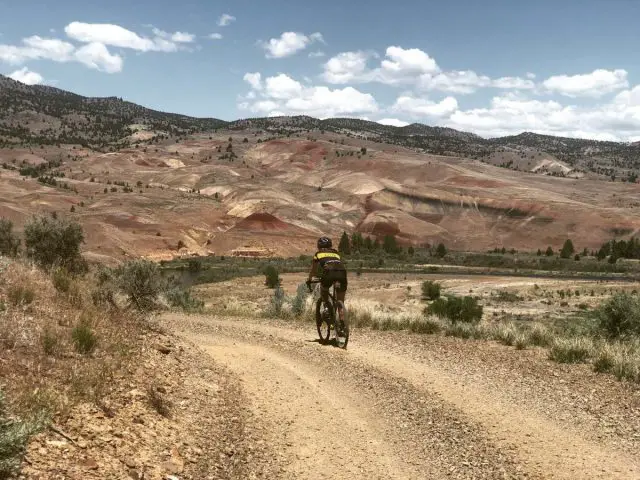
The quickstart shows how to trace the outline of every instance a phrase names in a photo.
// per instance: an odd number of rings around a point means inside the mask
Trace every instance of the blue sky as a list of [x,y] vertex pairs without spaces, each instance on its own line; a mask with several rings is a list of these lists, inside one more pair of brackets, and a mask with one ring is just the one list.
[[319,117],[350,116],[401,125],[415,121],[472,131],[487,137],[531,131],[549,134],[640,141],[640,64],[638,60],[640,0],[565,0],[526,2],[503,0],[464,1],[305,1],[301,0],[239,1],[152,1],[0,0],[0,72],[27,83],[45,83],[88,96],[119,96],[148,107],[192,115],[227,119],[284,114],[308,114]]

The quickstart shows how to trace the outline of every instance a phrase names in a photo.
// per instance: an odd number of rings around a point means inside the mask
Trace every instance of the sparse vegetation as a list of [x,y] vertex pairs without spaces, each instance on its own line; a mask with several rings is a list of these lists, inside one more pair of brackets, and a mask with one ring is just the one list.
[[20,244],[20,240],[13,232],[13,223],[7,219],[4,218],[0,218],[0,255],[3,255],[13,257],[17,255]]
[[273,265],[269,265],[264,269],[265,281],[265,285],[269,288],[275,288],[279,286],[281,282],[278,271]]
[[441,286],[439,283],[432,281],[426,281],[422,283],[422,296],[423,300],[435,300],[440,298],[441,290]]
[[98,341],[96,334],[87,321],[82,321],[72,330],[72,338],[75,350],[79,353],[86,355],[92,353],[96,348]]
[[449,296],[445,298],[439,298],[425,309],[425,313],[438,316],[449,320],[454,324],[459,322],[464,323],[476,323],[481,320],[483,312],[483,307],[479,305],[477,299],[469,296],[462,297],[454,296]]
[[25,226],[24,232],[26,252],[27,256],[35,261],[38,265],[47,270],[55,266],[65,267],[71,272],[84,272],[88,269],[86,263],[80,254],[80,246],[84,239],[82,228],[78,223],[49,215],[38,215],[30,219]]

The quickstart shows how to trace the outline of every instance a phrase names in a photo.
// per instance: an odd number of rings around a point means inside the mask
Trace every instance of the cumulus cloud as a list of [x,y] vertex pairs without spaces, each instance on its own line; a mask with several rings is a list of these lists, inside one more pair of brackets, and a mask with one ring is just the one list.
[[266,58],[282,58],[290,56],[306,48],[311,44],[315,42],[325,42],[321,34],[317,32],[308,36],[302,33],[296,32],[285,32],[278,38],[272,38],[267,42],[263,42],[262,46],[266,51]]
[[566,75],[561,75],[553,76],[545,80],[542,85],[547,91],[570,97],[600,97],[606,94],[628,87],[627,71],[622,69],[611,70],[597,69],[590,73],[570,76]]
[[361,51],[355,51],[353,52],[344,52],[337,55],[328,60],[324,66],[324,72],[323,76],[326,81],[333,84],[342,84],[362,81],[367,71],[367,61],[371,54]]
[[323,77],[325,81],[334,84],[360,83],[377,82],[382,84],[399,86],[403,85],[412,86],[424,90],[435,90],[452,93],[463,94],[470,94],[481,88],[492,88],[522,90],[535,88],[535,84],[531,78],[526,79],[518,77],[505,77],[494,79],[484,75],[480,75],[473,71],[442,71],[436,61],[424,51],[416,48],[407,49],[397,46],[391,46],[386,49],[385,57],[377,68],[369,68],[367,62],[375,54],[358,51],[341,53],[331,58],[325,63]]
[[334,116],[377,112],[380,108],[372,95],[361,92],[351,87],[340,89],[331,89],[325,86],[306,86],[285,74],[268,77],[262,83],[260,73],[250,73],[245,75],[244,80],[251,85],[254,93],[257,93],[260,99],[249,102],[245,101],[239,104],[239,108],[258,114],[270,116],[278,116],[287,114],[294,115],[305,114],[320,118],[326,118]]
[[9,74],[8,77],[27,85],[34,85],[43,83],[44,79],[39,73],[28,70],[26,66]]
[[236,17],[232,15],[225,13],[223,14],[222,14],[218,21],[218,26],[224,27],[228,25],[236,20]]
[[436,118],[447,117],[457,111],[458,107],[458,101],[453,97],[449,96],[438,102],[434,102],[425,98],[419,98],[406,95],[399,97],[391,108],[391,111],[395,112],[408,114],[417,117],[434,117]]
[[492,137],[515,134],[527,131],[543,134],[604,140],[628,140],[635,137],[640,129],[640,85],[632,89],[620,92],[612,101],[593,106],[564,105],[559,102],[551,100],[544,101],[525,97],[518,94],[511,93],[493,98],[489,107],[455,111],[442,124],[461,130],[471,131],[485,137]]
[[22,64],[32,60],[44,59],[61,63],[78,62],[91,68],[110,73],[121,72],[123,61],[119,55],[110,53],[104,44],[97,42],[92,42],[78,49],[70,43],[61,40],[44,38],[37,36],[33,36],[23,39],[22,45],[0,45],[0,60],[13,64]]
[[385,118],[378,120],[377,123],[388,126],[403,127],[409,125],[409,123],[395,118]]
[[109,73],[116,73],[122,71],[123,61],[120,56],[110,53],[104,44],[97,42],[92,42],[78,49],[74,55],[79,62],[91,68]]
[[261,74],[258,72],[254,73],[246,73],[243,78],[244,81],[248,83],[254,90],[262,90]]
[[143,52],[153,51],[168,52],[178,51],[180,43],[189,43],[195,41],[195,35],[182,32],[168,33],[156,28],[153,29],[155,37],[151,38],[141,36],[136,33],[118,25],[110,24],[92,24],[80,22],[72,22],[65,27],[65,32],[69,38],[84,43],[99,43],[110,46],[132,49]]

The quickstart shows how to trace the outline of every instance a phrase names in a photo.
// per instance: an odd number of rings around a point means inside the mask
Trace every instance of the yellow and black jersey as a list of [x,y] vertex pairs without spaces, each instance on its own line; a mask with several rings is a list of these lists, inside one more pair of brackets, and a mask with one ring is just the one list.
[[333,249],[322,249],[315,253],[313,260],[319,264],[321,271],[332,270],[345,270],[345,267],[337,250]]

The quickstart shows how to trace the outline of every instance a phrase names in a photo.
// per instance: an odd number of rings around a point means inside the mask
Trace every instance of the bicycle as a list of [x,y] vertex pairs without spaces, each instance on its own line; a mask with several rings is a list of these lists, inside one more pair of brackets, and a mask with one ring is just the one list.
[[[324,303],[320,296],[316,303],[316,323],[318,334],[322,343],[329,343],[332,329],[334,330],[334,339],[337,346],[341,348],[346,349],[349,338],[349,325],[347,317],[347,309],[343,302],[336,299],[336,282],[334,282]],[[313,280],[308,283],[309,291],[312,292],[311,284],[319,284],[321,280]],[[339,309],[343,311],[343,321],[340,320]]]

